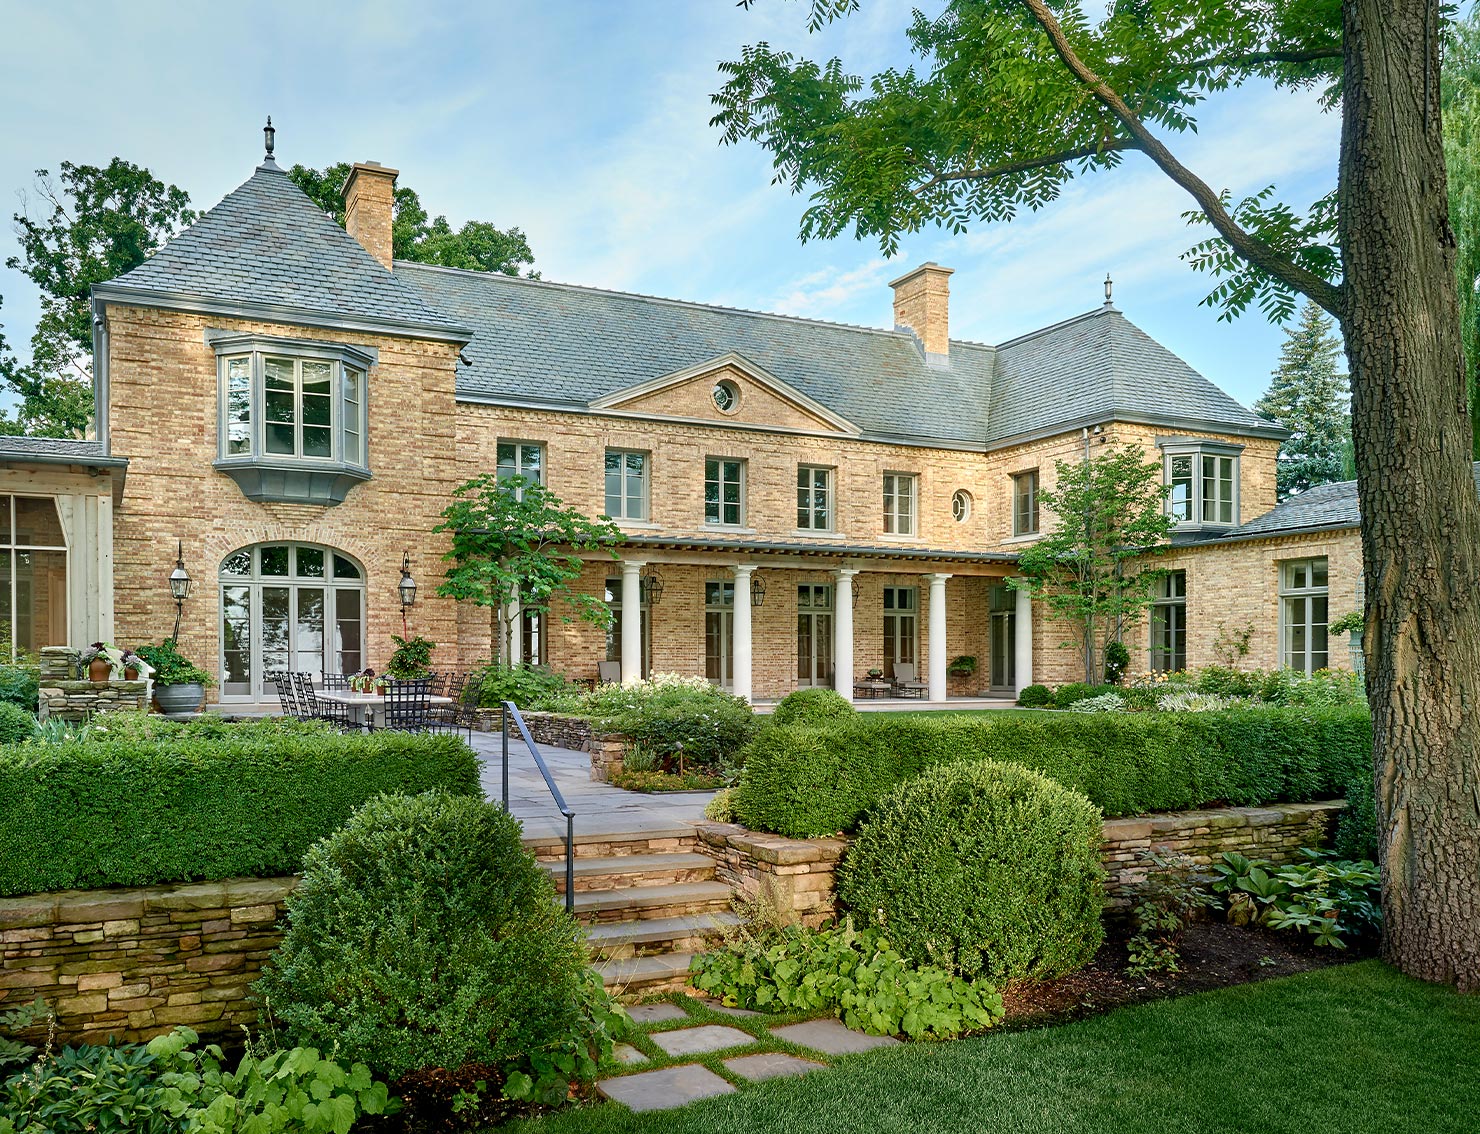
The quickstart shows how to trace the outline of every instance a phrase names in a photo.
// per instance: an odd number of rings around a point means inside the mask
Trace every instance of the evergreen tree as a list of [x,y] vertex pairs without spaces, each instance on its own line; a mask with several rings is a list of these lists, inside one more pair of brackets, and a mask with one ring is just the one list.
[[1332,322],[1313,302],[1306,301],[1298,325],[1290,329],[1268,392],[1255,404],[1256,413],[1293,431],[1281,448],[1277,468],[1277,496],[1280,501],[1316,485],[1343,480],[1346,463],[1342,454],[1350,439],[1349,394],[1346,376],[1339,368],[1340,340],[1332,331]]

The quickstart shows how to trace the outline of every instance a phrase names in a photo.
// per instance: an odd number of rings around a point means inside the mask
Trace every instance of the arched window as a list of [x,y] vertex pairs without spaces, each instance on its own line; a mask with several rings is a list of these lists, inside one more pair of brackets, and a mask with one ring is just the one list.
[[264,675],[279,670],[311,673],[317,681],[321,673],[353,673],[365,667],[365,584],[363,568],[349,556],[325,546],[296,543],[268,543],[241,549],[227,556],[221,566],[221,698],[223,702],[270,700],[277,694]]

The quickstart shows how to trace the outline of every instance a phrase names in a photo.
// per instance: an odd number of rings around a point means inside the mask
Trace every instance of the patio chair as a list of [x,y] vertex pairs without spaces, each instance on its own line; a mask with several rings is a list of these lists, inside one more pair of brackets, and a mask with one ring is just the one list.
[[430,678],[419,678],[392,682],[386,687],[384,707],[383,728],[412,732],[419,732],[437,727],[430,711]]
[[349,691],[349,674],[340,674],[321,672],[320,689],[332,691]]
[[621,665],[620,661],[599,661],[598,666],[598,675],[597,680],[598,684],[620,684],[622,680]]
[[430,681],[430,693],[434,696],[445,696],[449,681],[455,675],[445,672],[431,672],[427,675]]
[[928,684],[918,680],[917,666],[913,663],[897,663],[893,665],[894,673],[893,683],[895,696],[903,698],[925,698],[928,694]]
[[467,732],[469,740],[476,724],[481,689],[479,683],[468,680],[468,674],[459,675],[453,674],[451,678],[448,695],[454,703],[447,705],[431,706],[429,712],[431,727],[438,731]]
[[294,688],[291,680],[287,672],[277,671],[271,671],[264,674],[266,680],[274,684],[280,703],[281,715],[285,717],[294,717],[298,716]]
[[348,706],[334,704],[318,700],[312,678],[308,673],[295,673],[290,675],[296,690],[300,718],[327,721],[346,731],[358,731],[360,726],[350,715]]

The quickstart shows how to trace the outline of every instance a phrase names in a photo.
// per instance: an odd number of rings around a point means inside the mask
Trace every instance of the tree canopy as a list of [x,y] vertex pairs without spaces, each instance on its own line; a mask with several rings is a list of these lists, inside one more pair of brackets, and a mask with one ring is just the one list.
[[1346,378],[1338,366],[1342,347],[1329,319],[1312,302],[1305,303],[1297,325],[1290,327],[1269,389],[1255,405],[1256,413],[1291,430],[1291,436],[1282,444],[1277,465],[1277,497],[1281,500],[1314,486],[1346,479],[1346,448],[1350,441],[1349,394]]
[[[501,229],[486,221],[469,221],[455,231],[444,215],[430,218],[415,189],[398,183],[394,192],[392,237],[394,258],[442,266],[540,278],[538,273],[529,268],[535,257],[521,228]],[[345,223],[345,209],[342,191],[351,169],[350,163],[340,162],[320,170],[295,164],[287,175],[342,227]]]

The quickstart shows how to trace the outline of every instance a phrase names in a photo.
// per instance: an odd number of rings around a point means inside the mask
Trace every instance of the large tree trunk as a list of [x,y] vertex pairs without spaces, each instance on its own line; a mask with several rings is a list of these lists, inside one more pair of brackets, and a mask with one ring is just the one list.
[[1373,716],[1380,858],[1383,871],[1384,954],[1405,973],[1480,990],[1480,510],[1470,466],[1471,436],[1441,137],[1437,0],[1345,0],[1345,90],[1340,175],[1340,215],[1346,298],[1342,321],[1353,388],[1353,421],[1366,577],[1366,683]]

